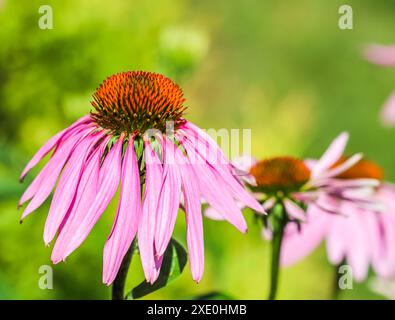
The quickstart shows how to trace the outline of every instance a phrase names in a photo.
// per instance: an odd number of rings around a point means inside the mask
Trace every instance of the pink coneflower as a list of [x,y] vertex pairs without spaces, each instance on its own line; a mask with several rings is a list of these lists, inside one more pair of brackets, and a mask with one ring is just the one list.
[[[372,199],[364,200],[364,193],[377,186],[378,182],[374,177],[367,177],[360,179],[339,180],[338,176],[344,174],[360,161],[362,155],[358,154],[339,162],[348,139],[348,133],[341,133],[333,142],[319,161],[312,162],[290,157],[278,157],[270,158],[259,161],[246,157],[234,161],[234,170],[256,198],[268,212],[268,216],[261,216],[264,225],[263,236],[272,241],[273,248],[272,255],[272,261],[271,288],[269,298],[273,299],[276,293],[279,269],[280,257],[282,250],[284,232],[287,236],[288,230],[301,228],[309,217],[306,212],[312,206],[316,207],[330,215],[334,215],[339,203],[347,203],[364,206],[372,206],[376,203]],[[221,218],[213,207],[209,207],[205,212],[207,216],[217,220]],[[294,246],[291,250],[297,252],[298,248]],[[309,247],[311,243],[305,243],[304,247]]]
[[[346,183],[351,180],[374,179],[380,182],[376,188],[371,188],[360,193],[360,197],[379,204],[373,207],[362,202],[342,201],[337,204],[334,214],[330,214],[319,207],[313,205],[308,208],[308,220],[299,226],[291,225],[287,226],[285,233],[282,255],[282,265],[290,265],[302,259],[317,247],[325,239],[329,261],[336,266],[345,262],[351,266],[353,278],[357,281],[361,281],[366,278],[370,265],[379,276],[385,278],[395,276],[395,186],[383,181],[383,172],[378,165],[370,161],[362,159],[352,167],[335,178]],[[341,158],[339,162],[345,161]]]
[[[383,66],[388,67],[395,67],[395,45],[390,46],[378,45],[370,45],[365,49],[364,54],[365,58],[372,63]],[[381,112],[381,119],[385,125],[395,125],[395,92],[393,92],[384,104],[383,108]]]
[[214,207],[232,224],[242,232],[246,232],[247,226],[243,216],[235,201],[241,202],[259,212],[263,212],[261,205],[249,194],[232,174],[230,165],[217,145],[205,132],[183,118],[185,108],[183,94],[180,88],[169,79],[159,74],[139,71],[120,73],[107,78],[93,94],[93,111],[50,139],[36,154],[23,171],[21,178],[45,156],[53,150],[49,160],[22,196],[19,205],[31,200],[22,215],[22,220],[43,203],[57,183],[44,229],[44,240],[47,245],[57,236],[51,258],[54,263],[64,260],[83,242],[114,196],[120,183],[120,193],[117,212],[111,232],[104,247],[103,266],[103,282],[108,285],[114,281],[123,259],[136,236],[146,281],[153,283],[158,277],[163,255],[171,239],[181,200],[186,214],[187,239],[192,277],[197,283],[201,279],[204,267],[204,254],[201,197]]

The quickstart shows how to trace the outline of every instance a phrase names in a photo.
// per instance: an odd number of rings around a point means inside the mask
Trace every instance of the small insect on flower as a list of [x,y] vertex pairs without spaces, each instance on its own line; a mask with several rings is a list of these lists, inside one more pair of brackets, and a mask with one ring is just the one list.
[[[310,205],[307,212],[307,221],[298,228],[293,224],[286,227],[281,258],[283,265],[292,265],[306,256],[312,251],[325,239],[330,262],[336,266],[345,262],[351,266],[355,280],[361,281],[366,278],[370,264],[379,277],[387,278],[395,276],[395,186],[384,181],[384,174],[382,169],[375,163],[366,159],[362,159],[346,170],[333,177],[337,180],[334,184],[353,186],[363,183],[368,184],[363,188],[349,189],[343,192],[342,198],[335,204],[329,199],[332,204],[332,215],[318,205]],[[335,164],[340,166],[350,159],[342,156],[343,149],[339,149],[336,156],[338,159]],[[328,202],[328,198],[322,198],[318,203]],[[372,182],[370,188],[368,181]]]
[[19,206],[30,200],[22,215],[22,219],[38,208],[48,197],[56,185],[44,230],[44,240],[47,245],[57,236],[51,258],[54,263],[64,260],[84,241],[114,196],[120,183],[120,193],[117,212],[111,232],[104,247],[103,266],[103,283],[110,284],[114,281],[123,259],[133,240],[137,236],[140,255],[146,279],[152,284],[158,277],[164,253],[171,239],[180,204],[186,213],[187,239],[192,276],[195,281],[200,281],[204,267],[204,253],[201,202],[202,197],[240,231],[245,232],[247,225],[236,201],[243,203],[258,212],[264,213],[262,206],[248,193],[233,175],[230,164],[214,141],[205,132],[183,118],[185,109],[183,93],[178,85],[164,76],[156,73],[137,71],[118,73],[106,79],[93,95],[93,111],[53,137],[41,147],[24,169],[20,180],[46,155],[53,150],[49,160],[21,197]]

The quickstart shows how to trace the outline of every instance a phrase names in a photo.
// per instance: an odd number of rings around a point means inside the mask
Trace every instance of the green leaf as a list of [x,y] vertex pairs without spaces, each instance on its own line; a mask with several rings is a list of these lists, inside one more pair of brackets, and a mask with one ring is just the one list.
[[172,239],[167,248],[164,256],[160,273],[158,279],[152,285],[145,281],[145,280],[137,286],[129,293],[127,294],[126,299],[135,299],[140,298],[164,287],[169,283],[178,277],[182,272],[186,264],[187,260],[187,255],[186,251],[181,244],[179,244],[176,240]]

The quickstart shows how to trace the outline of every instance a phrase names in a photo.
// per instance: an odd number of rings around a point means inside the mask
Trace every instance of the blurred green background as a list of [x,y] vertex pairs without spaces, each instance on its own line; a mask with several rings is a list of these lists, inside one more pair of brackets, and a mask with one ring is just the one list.
[[[203,128],[252,128],[253,153],[258,157],[274,155],[319,156],[335,136],[345,129],[352,134],[348,152],[361,151],[382,165],[389,180],[395,181],[395,156],[390,152],[395,144],[395,131],[380,124],[378,113],[384,101],[395,86],[395,70],[370,65],[361,58],[361,50],[366,43],[395,43],[395,1],[324,1],[312,0],[290,1],[238,0],[136,0],[126,1],[72,0],[66,1],[0,0],[0,299],[82,299],[108,298],[111,290],[101,283],[103,245],[110,230],[116,202],[110,206],[84,244],[63,263],[54,266],[54,290],[39,290],[39,266],[50,264],[50,249],[43,246],[42,233],[48,207],[48,201],[20,226],[17,200],[33,175],[22,185],[17,182],[19,174],[28,160],[44,141],[90,110],[90,95],[104,78],[119,71],[142,70],[161,72],[175,80],[184,90],[189,108],[187,118]],[[248,234],[242,235],[227,223],[205,220],[206,265],[203,280],[197,285],[192,281],[188,266],[181,277],[167,287],[148,296],[160,299],[189,298],[218,290],[239,299],[266,299],[269,276],[269,245],[260,238],[260,226],[255,224],[249,211],[245,214],[250,226]],[[334,269],[327,262],[323,245],[304,261],[282,272],[279,299],[325,299],[330,297]],[[350,4],[354,12],[354,30],[338,29],[338,7],[345,3]],[[369,280],[362,284],[354,284],[354,289],[341,293],[341,298],[382,298],[370,290]],[[53,7],[54,30],[40,30],[38,7],[46,3]],[[127,282],[129,290],[143,279],[140,260],[134,259]],[[185,225],[181,214],[174,237],[185,244]]]

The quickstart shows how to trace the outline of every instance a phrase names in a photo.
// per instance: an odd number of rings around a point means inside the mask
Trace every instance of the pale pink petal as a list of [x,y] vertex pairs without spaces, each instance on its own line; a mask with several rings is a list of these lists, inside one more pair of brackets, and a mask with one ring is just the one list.
[[301,260],[308,255],[321,243],[330,224],[330,216],[326,213],[315,210],[315,212],[311,211],[308,217],[308,221],[300,224],[300,230],[295,222],[287,225],[284,236],[281,252],[281,264],[284,266],[289,266]]
[[80,141],[67,163],[64,169],[55,191],[54,194],[46,221],[44,231],[44,240],[46,244],[50,243],[54,237],[60,225],[67,213],[74,200],[81,174],[86,162],[86,160],[95,144],[103,137],[103,134],[98,134],[94,135],[91,135]]
[[387,100],[384,105],[380,115],[382,122],[386,125],[394,125],[395,123],[395,92],[393,92],[389,98]]
[[373,268],[377,274],[384,278],[390,278],[395,276],[395,252],[394,248],[395,240],[395,220],[392,214],[384,213],[376,214],[376,223],[378,235],[378,241],[377,245],[379,245],[376,254],[373,259]]
[[[201,208],[200,197],[200,193],[197,186],[194,182],[196,178],[190,164],[181,165],[182,174],[181,175],[183,192],[185,201],[186,220],[187,228],[187,240],[190,264],[191,271],[193,279],[198,283],[200,281],[204,271],[204,247],[203,228]],[[180,154],[178,158],[181,158]]]
[[[99,185],[97,189],[97,192],[87,211],[82,211],[79,205],[73,215],[69,217],[66,223],[61,231],[55,244],[54,251],[61,253],[59,258],[63,260],[77,248],[85,239],[110,202],[118,188],[121,172],[123,138],[119,138],[115,144],[107,154],[100,169],[99,180]],[[89,197],[93,195],[90,193]]]
[[362,159],[363,155],[360,153],[358,153],[349,158],[345,161],[339,165],[329,170],[324,174],[321,176],[324,178],[328,178],[335,177],[346,171],[352,167]]
[[233,174],[239,179],[245,183],[256,186],[256,182],[254,177],[250,174],[249,173],[252,166],[257,163],[257,159],[251,156],[247,155],[241,155],[241,156],[234,158],[231,162],[231,163],[233,167]]
[[120,195],[116,217],[110,234],[104,247],[103,260],[103,282],[108,285],[113,282],[117,274],[123,259],[129,248],[137,232],[141,211],[141,197],[139,168],[134,148],[134,142],[132,137],[130,137],[124,156],[122,168],[121,188]]
[[251,168],[251,167],[257,163],[257,159],[249,155],[245,154],[244,154],[234,158],[231,162],[231,163],[235,168],[236,169],[242,173],[246,174],[247,172],[247,175]]
[[314,185],[318,187],[321,186],[330,186],[331,189],[353,189],[357,188],[357,189],[366,187],[373,188],[377,187],[382,183],[378,180],[374,179],[363,178],[359,179],[343,179],[330,178],[326,179],[322,179],[318,184]]
[[272,197],[272,198],[267,199],[263,204],[263,206],[265,210],[269,210],[273,208],[273,207],[276,203],[276,199]]
[[157,214],[155,240],[155,245],[156,253],[159,257],[163,255],[171,239],[178,212],[180,202],[181,184],[181,179],[178,164],[175,164],[174,157],[175,149],[177,148],[175,144],[165,137],[164,136],[162,145],[164,156],[164,161],[163,182],[160,189],[159,204]]
[[322,174],[336,163],[340,158],[343,154],[345,148],[349,137],[348,133],[343,132],[333,141],[324,154],[316,163],[312,170],[312,178],[314,179],[319,178]]
[[349,241],[348,236],[348,230],[346,229],[346,225],[345,221],[349,218],[344,216],[339,216],[333,215],[333,220],[331,225],[328,231],[326,242],[328,257],[330,262],[335,265],[338,265],[343,262],[346,254],[347,242]]
[[145,151],[144,151],[146,166],[146,174],[145,189],[142,208],[142,213],[138,229],[138,241],[141,259],[146,280],[151,283],[155,282],[159,272],[154,256],[154,236],[156,225],[156,219],[159,197],[160,186],[162,185],[163,173],[162,165],[157,155],[151,146],[149,142],[145,141]]
[[72,124],[72,125],[58,133],[51,138],[40,148],[29,162],[25,167],[20,177],[20,181],[22,181],[29,171],[41,161],[55,146],[57,146],[61,139],[65,137],[65,135],[70,133],[77,127],[82,124],[86,123],[90,121],[90,116],[84,116]]
[[365,231],[364,219],[364,215],[358,210],[349,206],[350,208],[348,211],[349,218],[344,219],[345,226],[344,230],[348,233],[347,250],[346,255],[347,263],[352,267],[353,277],[356,281],[361,282],[366,278],[368,272],[369,264],[369,251],[367,246],[368,244]]
[[291,218],[303,221],[306,221],[306,215],[305,211],[292,201],[288,199],[285,199],[284,202],[284,206],[288,214]]
[[375,45],[370,45],[365,49],[364,54],[365,58],[370,62],[376,64],[386,66],[395,66],[395,46],[387,45],[377,45],[373,44]]
[[204,211],[204,215],[208,218],[213,220],[220,221],[224,220],[223,214],[222,216],[217,210],[216,210],[210,206],[208,206]]

